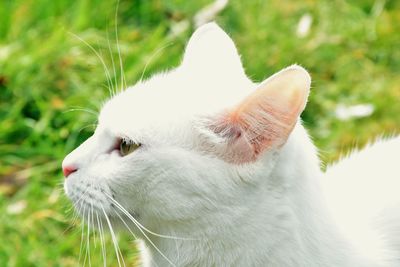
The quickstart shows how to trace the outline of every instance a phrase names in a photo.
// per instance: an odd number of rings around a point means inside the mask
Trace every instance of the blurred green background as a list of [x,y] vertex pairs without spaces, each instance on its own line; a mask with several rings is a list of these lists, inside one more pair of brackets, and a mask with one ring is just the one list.
[[[153,0],[131,1],[121,0],[116,17],[117,2],[94,0],[69,1],[65,0],[0,0],[0,266],[78,266],[81,243],[81,231],[79,219],[74,221],[70,205],[63,194],[60,166],[63,157],[92,133],[96,120],[95,113],[108,96],[107,82],[102,65],[95,53],[78,38],[83,39],[97,50],[111,72],[112,79],[120,79],[120,71],[112,72],[112,61],[119,62],[115,26],[118,20],[118,38],[127,84],[133,84],[140,78],[147,63],[146,77],[157,71],[168,69],[179,64],[184,46],[194,27],[194,18],[211,0],[190,1],[181,0],[165,1]],[[400,1],[368,0],[347,1],[335,0],[315,1],[250,0],[246,1],[232,1],[214,18],[235,40],[248,74],[252,79],[259,81],[289,64],[299,63],[309,70],[313,78],[313,87],[307,110],[303,114],[303,118],[321,152],[322,161],[327,164],[338,158],[339,154],[381,135],[399,133],[400,126]],[[121,234],[119,242],[127,265],[136,266],[137,254],[132,238]],[[91,265],[103,266],[98,239],[91,241]],[[116,259],[110,238],[107,237],[107,266],[117,266]],[[83,254],[79,262],[83,266]]]

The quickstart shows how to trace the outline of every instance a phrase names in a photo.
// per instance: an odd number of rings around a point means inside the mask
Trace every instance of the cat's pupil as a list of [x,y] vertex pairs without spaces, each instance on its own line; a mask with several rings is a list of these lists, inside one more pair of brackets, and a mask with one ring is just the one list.
[[121,156],[125,156],[133,152],[141,146],[141,144],[139,143],[135,143],[131,141],[123,140],[121,140],[119,148]]

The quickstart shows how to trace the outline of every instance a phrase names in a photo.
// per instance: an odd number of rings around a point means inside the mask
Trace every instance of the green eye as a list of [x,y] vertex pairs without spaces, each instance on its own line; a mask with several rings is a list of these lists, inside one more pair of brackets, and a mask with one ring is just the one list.
[[141,144],[140,143],[136,143],[129,141],[125,140],[121,140],[119,147],[120,153],[123,156],[125,156],[133,152],[141,146]]

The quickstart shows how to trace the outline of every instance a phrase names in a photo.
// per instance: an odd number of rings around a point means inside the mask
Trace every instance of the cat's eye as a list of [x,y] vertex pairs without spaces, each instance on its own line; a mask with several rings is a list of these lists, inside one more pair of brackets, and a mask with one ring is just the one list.
[[128,140],[122,139],[124,140],[121,140],[119,145],[119,149],[121,156],[125,156],[133,152],[138,149],[141,145],[140,143],[136,143]]

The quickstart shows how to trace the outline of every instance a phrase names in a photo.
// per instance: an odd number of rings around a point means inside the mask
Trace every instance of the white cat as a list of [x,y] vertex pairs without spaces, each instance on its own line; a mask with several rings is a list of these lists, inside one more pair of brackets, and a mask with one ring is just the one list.
[[[159,74],[124,91],[109,100],[102,109],[96,131],[89,139],[64,159],[65,191],[81,215],[89,221],[92,211],[104,225],[127,227],[145,241],[148,251],[145,266],[330,266],[334,267],[377,266],[400,266],[399,238],[385,239],[378,230],[372,230],[371,224],[353,217],[365,203],[354,201],[365,184],[364,178],[371,174],[366,168],[380,167],[377,178],[374,174],[369,178],[372,187],[363,193],[373,194],[375,189],[392,194],[391,200],[399,200],[396,188],[379,184],[382,177],[398,185],[394,172],[390,178],[383,166],[379,166],[375,153],[368,164],[356,163],[348,169],[345,164],[332,168],[327,178],[321,173],[316,151],[298,117],[305,107],[310,88],[310,76],[302,67],[294,65],[281,71],[259,84],[254,83],[245,75],[239,56],[231,39],[216,24],[212,23],[199,28],[190,39],[181,65],[173,70]],[[399,215],[392,213],[384,223],[390,231],[399,232]],[[390,147],[400,151],[400,142],[397,138]],[[344,202],[340,204],[341,194],[345,194]],[[337,223],[349,223],[349,228]]]

